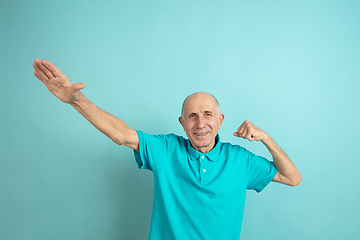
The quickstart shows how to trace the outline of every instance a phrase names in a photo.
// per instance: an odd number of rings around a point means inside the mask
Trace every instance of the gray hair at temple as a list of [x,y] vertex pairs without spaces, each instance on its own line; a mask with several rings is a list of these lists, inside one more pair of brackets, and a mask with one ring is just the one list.
[[221,112],[220,109],[220,105],[217,99],[216,98],[216,97],[209,93],[203,92],[196,92],[192,94],[187,97],[183,102],[181,111],[181,115],[184,119],[184,109],[185,111],[184,107],[187,100],[191,97],[196,94],[204,94],[210,96],[214,101],[216,105],[217,113],[219,116]]

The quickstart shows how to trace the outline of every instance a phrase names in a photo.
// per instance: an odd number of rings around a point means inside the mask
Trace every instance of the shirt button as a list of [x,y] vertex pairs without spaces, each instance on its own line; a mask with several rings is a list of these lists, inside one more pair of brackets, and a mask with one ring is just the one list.
[[203,159],[206,157],[202,156],[200,157]]
[[206,169],[203,169],[203,172],[206,172]]

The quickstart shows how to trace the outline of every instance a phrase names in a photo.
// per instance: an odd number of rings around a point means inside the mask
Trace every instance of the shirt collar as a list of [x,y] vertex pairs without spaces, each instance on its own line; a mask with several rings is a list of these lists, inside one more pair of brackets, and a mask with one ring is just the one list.
[[204,155],[210,160],[214,162],[215,161],[219,158],[221,145],[219,134],[217,134],[217,136],[215,138],[215,144],[214,148],[210,151],[206,153],[202,153],[194,149],[191,145],[189,139],[187,139],[187,149],[190,156],[190,159],[193,161],[197,160],[199,157]]

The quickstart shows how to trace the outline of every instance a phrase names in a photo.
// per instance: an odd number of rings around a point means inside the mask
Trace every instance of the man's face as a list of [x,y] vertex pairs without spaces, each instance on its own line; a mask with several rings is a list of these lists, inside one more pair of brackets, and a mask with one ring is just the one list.
[[204,153],[212,150],[215,145],[215,138],[220,128],[224,118],[224,115],[218,112],[218,109],[214,99],[211,95],[204,93],[196,93],[188,98],[185,103],[184,106],[183,116],[179,118],[179,120],[185,131],[191,143],[192,147],[199,151]]

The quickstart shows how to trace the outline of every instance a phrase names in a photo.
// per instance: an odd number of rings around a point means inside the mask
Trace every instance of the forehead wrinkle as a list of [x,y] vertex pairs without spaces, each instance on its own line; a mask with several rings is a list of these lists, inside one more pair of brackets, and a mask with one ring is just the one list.
[[212,108],[214,109],[209,109],[209,107],[207,106],[203,106],[205,105],[201,103],[201,104],[193,106],[186,106],[183,113],[188,112],[188,114],[194,114],[199,115],[197,114],[213,113],[215,110],[216,112],[215,106],[212,105]]

